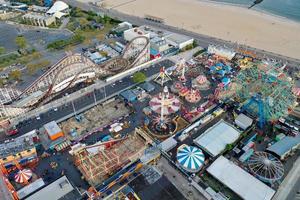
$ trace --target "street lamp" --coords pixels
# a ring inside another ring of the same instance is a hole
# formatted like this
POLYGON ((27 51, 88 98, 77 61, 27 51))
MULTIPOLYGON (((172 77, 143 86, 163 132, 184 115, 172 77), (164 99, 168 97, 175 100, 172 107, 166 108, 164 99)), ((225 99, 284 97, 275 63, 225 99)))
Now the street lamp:
POLYGON ((74 101, 73 100, 71 101, 73 110, 75 116, 75 118, 77 114, 76 113, 75 104, 74 106, 74 101))
POLYGON ((104 99, 106 99, 106 86, 105 84, 103 88, 104 90, 104 99))
POLYGON ((95 106, 97 105, 97 101, 95 93, 95 88, 93 91, 93 94, 95 106))

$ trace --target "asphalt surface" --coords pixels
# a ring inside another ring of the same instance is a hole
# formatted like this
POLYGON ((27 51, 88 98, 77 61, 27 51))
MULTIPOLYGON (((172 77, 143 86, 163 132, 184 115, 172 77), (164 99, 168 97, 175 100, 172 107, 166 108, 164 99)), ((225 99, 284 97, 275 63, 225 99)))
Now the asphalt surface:
POLYGON ((175 200, 184 200, 185 198, 165 176, 162 176, 159 180, 152 184, 151 185, 147 183, 143 176, 140 176, 137 178, 129 184, 131 186, 141 199, 146 200, 175 200))
MULTIPOLYGON (((130 76, 128 76, 120 80, 110 84, 104 88, 98 89, 100 90, 95 90, 95 96, 93 93, 80 97, 72 102, 71 103, 67 103, 61 106, 54 110, 54 109, 44 113, 40 114, 39 117, 30 118, 24 121, 20 122, 17 126, 19 133, 15 137, 19 136, 28 132, 35 129, 38 129, 48 122, 62 118, 70 114, 78 114, 76 111, 95 103, 95 97, 97 101, 103 100, 110 95, 117 94, 124 89, 128 88, 134 84, 130 76)), ((167 68, 172 66, 175 64, 169 60, 163 60, 143 70, 147 77, 149 77, 159 72, 160 69, 163 65, 167 68)))
POLYGON ((23 35, 26 39, 28 46, 30 46, 36 48, 37 50, 41 50, 45 49, 46 45, 51 42, 58 40, 63 40, 69 38, 72 34, 71 32, 64 30, 42 29, 38 27, 30 27, 30 28, 25 26, 19 25, 18 26, 4 23, 5 22, 0 22, 0 46, 6 47, 5 48, 7 53, 12 51, 16 51, 18 48, 15 42, 15 38, 20 35, 23 35))

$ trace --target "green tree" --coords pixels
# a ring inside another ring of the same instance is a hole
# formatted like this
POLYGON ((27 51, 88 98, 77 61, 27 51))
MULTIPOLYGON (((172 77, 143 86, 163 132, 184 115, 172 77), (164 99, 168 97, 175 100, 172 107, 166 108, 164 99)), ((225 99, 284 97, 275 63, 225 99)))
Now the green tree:
POLYGON ((0 79, 0 87, 3 87, 5 83, 5 79, 1 78, 0 79))
POLYGON ((17 80, 21 80, 21 71, 19 70, 14 70, 12 71, 11 71, 9 75, 9 79, 19 81, 17 80))
POLYGON ((5 53, 6 49, 4 47, 0 46, 0 55, 5 53))
POLYGON ((85 18, 80 18, 79 20, 80 26, 84 29, 89 25, 89 21, 85 18))
POLYGON ((17 37, 16 37, 15 41, 17 45, 20 49, 24 49, 27 45, 27 42, 24 36, 19 36, 17 37))
POLYGON ((133 76, 133 82, 136 83, 140 83, 145 81, 147 77, 146 76, 144 73, 140 72, 136 72, 133 76))
POLYGON ((110 24, 112 20, 111 18, 106 15, 104 15, 103 18, 103 22, 107 24, 110 24))
POLYGON ((227 144, 225 148, 226 151, 231 151, 229 150, 233 149, 233 144, 227 144))

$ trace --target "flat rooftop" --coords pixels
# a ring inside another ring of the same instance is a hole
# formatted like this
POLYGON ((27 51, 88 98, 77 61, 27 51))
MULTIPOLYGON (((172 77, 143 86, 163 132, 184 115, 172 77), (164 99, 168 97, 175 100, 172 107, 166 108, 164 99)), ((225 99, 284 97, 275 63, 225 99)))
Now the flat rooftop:
POLYGON ((226 158, 221 156, 213 162, 208 168, 207 171, 214 177, 229 188, 238 195, 245 200, 271 200, 274 194, 275 194, 275 190, 274 190, 262 182, 257 179, 253 176, 226 158))
POLYGON ((291 150, 295 148, 296 146, 300 145, 300 135, 299 135, 295 137, 287 136, 286 136, 282 139, 266 149, 271 152, 272 152, 281 157, 282 156, 287 153, 291 150))
POLYGON ((33 140, 33 136, 36 136, 34 135, 29 135, 24 137, 24 136, 13 139, 9 141, 3 142, 5 143, 0 144, 0 158, 4 158, 8 156, 17 154, 23 151, 31 149, 35 147, 33 140))
POLYGON ((48 134, 48 135, 52 136, 50 135, 54 135, 62 131, 61 129, 55 121, 52 121, 44 125, 44 127, 48 134))
POLYGON ((76 190, 75 189, 69 181, 66 176, 62 176, 62 177, 58 179, 52 183, 43 188, 32 195, 24 199, 27 200, 75 200, 80 198, 80 195, 78 191, 76 190))
POLYGON ((178 44, 188 41, 193 40, 193 38, 185 35, 174 33, 171 34, 167 36, 166 35, 166 39, 170 40, 178 44))
POLYGON ((218 155, 225 149, 227 144, 230 144, 234 142, 239 138, 240 134, 240 132, 235 128, 231 125, 223 120, 221 120, 218 122, 213 126, 205 131, 205 132, 195 139, 194 138, 194 143, 197 145, 209 154, 214 157, 218 155))

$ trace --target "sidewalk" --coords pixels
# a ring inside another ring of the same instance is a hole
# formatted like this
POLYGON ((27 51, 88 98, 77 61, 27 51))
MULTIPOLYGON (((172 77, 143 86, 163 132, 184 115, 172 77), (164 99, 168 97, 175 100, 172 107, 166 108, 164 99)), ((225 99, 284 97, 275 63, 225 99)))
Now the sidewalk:
POLYGON ((206 200, 206 198, 195 189, 181 173, 172 167, 164 157, 161 157, 161 158, 158 163, 157 167, 173 184, 184 196, 187 200, 206 200))
POLYGON ((295 199, 293 198, 297 195, 296 194, 300 189, 300 157, 298 157, 298 158, 294 164, 293 167, 288 174, 281 184, 279 188, 275 194, 273 198, 273 200, 282 200, 295 199))

